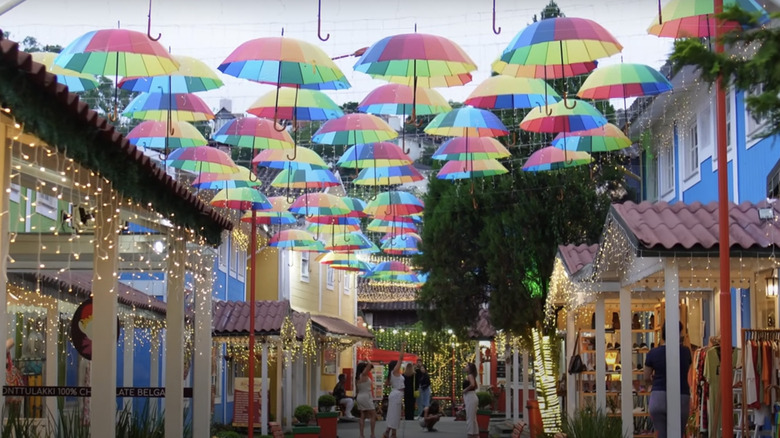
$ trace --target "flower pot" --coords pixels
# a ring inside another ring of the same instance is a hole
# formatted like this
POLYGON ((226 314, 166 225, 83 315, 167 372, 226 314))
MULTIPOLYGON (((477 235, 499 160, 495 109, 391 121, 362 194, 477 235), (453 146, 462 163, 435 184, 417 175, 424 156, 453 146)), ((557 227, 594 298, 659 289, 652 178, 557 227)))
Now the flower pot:
POLYGON ((477 420, 478 426, 480 433, 480 438, 487 438, 489 435, 489 425, 492 412, 491 410, 477 410, 477 420))
POLYGON ((301 438, 319 438, 321 429, 319 426, 298 426, 293 428, 293 436, 301 438))
POLYGON ((316 414, 316 416, 318 425, 320 429, 320 438, 337 438, 337 427, 339 412, 320 412, 316 414))

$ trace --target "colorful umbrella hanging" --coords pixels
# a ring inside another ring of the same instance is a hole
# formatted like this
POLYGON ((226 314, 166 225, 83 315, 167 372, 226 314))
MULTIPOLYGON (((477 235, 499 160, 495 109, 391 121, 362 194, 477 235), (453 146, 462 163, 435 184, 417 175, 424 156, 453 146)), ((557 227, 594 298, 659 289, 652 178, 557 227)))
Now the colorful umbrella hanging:
POLYGON ((214 114, 208 106, 200 97, 190 93, 182 93, 170 95, 165 93, 141 93, 128 104, 122 114, 127 117, 146 120, 158 120, 185 121, 189 122, 210 120, 214 118, 214 114))
POLYGON ((399 166, 377 167, 363 168, 352 182, 357 185, 385 186, 390 185, 399 185, 423 180, 424 176, 411 165, 403 165, 399 166))
POLYGON ((348 253, 334 252, 328 252, 322 256, 318 261, 322 264, 328 265, 333 269, 357 272, 366 272, 371 270, 372 266, 367 262, 363 261, 348 253))
POLYGON ((384 241, 381 247, 382 251, 389 255, 409 256, 421 253, 419 252, 418 246, 419 240, 408 234, 401 234, 384 241))
POLYGON ((170 153, 165 161, 166 165, 183 170, 199 173, 237 173, 238 169, 232 159, 224 152, 212 147, 206 146, 201 146, 197 147, 185 148, 176 149, 170 153))
POLYGON ((336 216, 347 215, 351 211, 342 198, 326 193, 307 193, 297 198, 292 204, 288 210, 295 214, 304 215, 308 217, 315 216, 336 216))
POLYGON ((318 247, 317 242, 313 235, 306 231, 295 229, 289 229, 287 230, 281 230, 272 236, 269 242, 269 246, 279 248, 291 249, 295 251, 306 250, 311 250, 318 247))
POLYGON ((241 187, 237 188, 222 189, 211 199, 210 204, 215 207, 225 208, 237 210, 267 210, 272 208, 272 205, 266 197, 255 187, 241 187))
POLYGON ((389 216, 405 216, 423 213, 424 205, 422 201, 409 192, 399 191, 386 191, 378 194, 375 198, 368 202, 364 212, 370 216, 376 217, 389 216))
POLYGON ((292 168, 299 168, 303 167, 314 168, 327 169, 328 165, 325 162, 317 153, 310 149, 303 147, 299 147, 297 157, 293 160, 289 160, 286 154, 286 150, 280 149, 266 149, 257 154, 252 160, 252 164, 267 167, 279 169, 292 168))
POLYGON ((170 74, 178 69, 179 65, 164 48, 161 44, 149 38, 144 33, 123 29, 104 29, 85 33, 65 47, 55 59, 53 64, 66 69, 96 75, 115 76, 114 112, 108 116, 115 121, 118 116, 118 77, 139 76, 153 76, 170 74))
POLYGON ((380 240, 381 243, 384 243, 391 239, 400 235, 407 236, 415 239, 418 243, 423 241, 420 235, 415 232, 403 232, 401 233, 386 233, 380 240))
POLYGON ((561 149, 551 146, 536 151, 532 154, 523 166, 523 170, 530 171, 540 171, 557 170, 587 164, 593 161, 591 157, 587 152, 572 151, 568 152, 561 149))
MULTIPOLYGON (((314 223, 309 223, 306 228, 306 231, 317 236, 324 236, 337 233, 347 233, 356 231, 360 231, 360 225, 356 224, 336 224, 314 223)), ((311 218, 307 218, 307 222, 312 219, 311 218)), ((317 218, 320 216, 315 216, 312 218, 317 218)), ((345 218, 348 219, 355 219, 353 218, 345 218)))
POLYGON ((557 103, 549 106, 547 110, 541 107, 531 110, 520 123, 520 128, 527 131, 553 133, 564 132, 581 131, 596 128, 606 124, 607 120, 595 107, 584 101, 573 99, 571 101, 577 104, 570 107, 563 101, 557 103))
POLYGON ((415 224, 410 222, 396 221, 392 221, 380 219, 374 219, 366 226, 366 230, 370 232, 385 233, 417 232, 417 228, 415 224))
POLYGON ((329 97, 325 93, 315 90, 283 88, 278 91, 278 99, 275 91, 268 92, 260 97, 248 108, 247 112, 262 118, 295 120, 326 120, 338 118, 344 115, 340 107, 329 97))
POLYGON ((369 114, 355 113, 353 114, 347 114, 341 117, 325 122, 316 132, 312 137, 312 141, 323 144, 336 145, 347 145, 364 144, 380 142, 392 139, 398 136, 397 132, 392 128, 383 120, 376 116, 369 114))
POLYGON ((556 103, 561 99, 557 92, 542 79, 515 77, 498 75, 490 77, 481 83, 472 91, 464 102, 465 105, 486 109, 506 109, 529 108, 556 103))
POLYGON ((51 52, 35 52, 31 54, 33 61, 44 65, 49 72, 57 76, 57 82, 67 86, 70 92, 81 92, 97 88, 98 82, 94 75, 88 74, 66 69, 58 66, 53 63, 58 54, 51 52))
POLYGON ((455 160, 449 161, 442 166, 437 175, 438 179, 452 180, 459 179, 465 179, 475 177, 483 177, 494 176, 508 173, 507 169, 495 159, 485 159, 473 160, 455 160))
POLYGON ((194 126, 187 122, 177 121, 172 121, 170 125, 165 121, 148 120, 142 122, 131 130, 126 136, 130 143, 145 148, 158 149, 203 146, 207 145, 208 141, 194 126))
POLYGON ((558 148, 573 151, 581 151, 590 153, 597 152, 603 152, 619 150, 630 146, 632 142, 618 127, 610 123, 608 123, 600 127, 584 131, 578 131, 567 133, 559 133, 552 142, 552 145, 558 148))
POLYGON ((350 226, 354 225, 359 227, 361 224, 360 218, 358 217, 347 215, 341 215, 339 216, 314 216, 310 218, 306 218, 306 222, 310 223, 328 225, 346 225, 350 226))
POLYGON ((223 125, 217 132, 212 135, 212 139, 217 142, 234 146, 255 149, 292 149, 294 146, 293 140, 289 133, 279 125, 274 125, 274 121, 253 117, 245 117, 231 120, 223 125))
MULTIPOLYGON (((662 7, 658 1, 659 16, 655 18, 648 29, 648 33, 659 37, 682 38, 704 38, 716 35, 717 20, 714 13, 714 0, 671 0, 662 7)), ((723 10, 735 5, 744 11, 758 16, 758 24, 763 25, 769 22, 770 17, 756 0, 723 0, 723 10)), ((741 23, 733 21, 725 21, 720 32, 728 32, 742 29, 741 23)))
POLYGON ((362 232, 356 231, 358 232, 352 232, 340 234, 335 234, 325 238, 325 249, 329 251, 354 251, 368 249, 372 248, 372 243, 362 232))
POLYGON ((508 157, 512 154, 496 139, 489 137, 470 138, 466 137, 455 137, 443 143, 433 154, 432 158, 438 160, 469 160, 499 159, 508 157))
POLYGON ((601 67, 592 72, 586 79, 578 91, 577 96, 583 99, 601 99, 624 98, 655 95, 672 90, 673 86, 661 73, 649 66, 642 64, 621 63, 601 67))
POLYGON ((279 188, 306 189, 318 188, 319 189, 336 186, 341 184, 337 177, 328 169, 299 168, 295 169, 284 168, 271 182, 271 186, 279 188))
POLYGON ((297 222, 293 214, 288 211, 289 204, 284 196, 278 196, 274 197, 269 197, 268 200, 271 204, 271 208, 260 211, 248 211, 241 217, 241 222, 269 225, 291 225, 297 222))
POLYGON ((193 57, 178 55, 173 55, 174 60, 178 62, 179 66, 177 70, 167 75, 155 76, 143 76, 125 77, 119 83, 119 88, 135 92, 152 92, 181 94, 207 91, 223 87, 223 83, 212 69, 203 62, 193 57))
POLYGON ((376 265, 376 267, 372 270, 371 275, 373 277, 377 277, 393 275, 413 274, 414 272, 410 267, 403 263, 398 261, 385 261, 376 265))
POLYGON ((597 62, 572 63, 561 66, 560 64, 546 65, 521 65, 508 63, 498 59, 491 64, 492 71, 497 74, 507 76, 516 77, 556 79, 570 77, 586 74, 594 70, 597 66, 597 62))
POLYGON ((252 180, 250 174, 250 170, 243 166, 237 166, 238 172, 228 174, 220 173, 202 173, 197 176, 191 184, 195 188, 207 190, 215 190, 228 189, 242 187, 257 187, 262 184, 256 178, 252 180))
POLYGON ((401 149, 398 145, 387 142, 377 142, 379 143, 361 144, 357 144, 352 146, 345 151, 337 162, 337 166, 347 168, 385 167, 407 165, 412 164, 413 160, 406 154, 401 149))

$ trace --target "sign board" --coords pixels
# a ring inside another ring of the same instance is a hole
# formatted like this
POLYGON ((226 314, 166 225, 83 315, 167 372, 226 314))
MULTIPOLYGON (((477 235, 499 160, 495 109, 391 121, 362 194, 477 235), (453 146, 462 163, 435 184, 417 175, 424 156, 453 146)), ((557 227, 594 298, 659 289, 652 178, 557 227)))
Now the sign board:
MULTIPOLYGON (((235 377, 234 383, 233 426, 248 427, 249 419, 249 379, 246 377, 235 377)), ((261 417, 261 408, 260 399, 262 378, 254 378, 254 388, 253 396, 254 404, 253 423, 256 428, 262 426, 261 417)))
MULTIPOLYGON (((67 386, 3 386, 2 391, 2 396, 17 397, 91 397, 91 387, 67 386)), ((160 398, 165 397, 166 389, 162 387, 116 387, 116 397, 160 398)), ((193 391, 192 388, 184 388, 183 398, 192 398, 193 391)))
POLYGON ((506 362, 504 361, 498 360, 497 363, 496 370, 496 374, 497 378, 506 378, 506 362))

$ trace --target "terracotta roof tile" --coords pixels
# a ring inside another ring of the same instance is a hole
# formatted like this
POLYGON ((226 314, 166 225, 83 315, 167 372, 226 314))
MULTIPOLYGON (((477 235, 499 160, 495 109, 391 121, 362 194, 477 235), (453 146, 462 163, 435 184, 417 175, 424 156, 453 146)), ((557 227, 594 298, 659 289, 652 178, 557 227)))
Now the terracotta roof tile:
POLYGON ((373 335, 364 327, 357 326, 348 322, 340 318, 322 315, 316 315, 312 314, 311 317, 312 322, 322 328, 325 332, 336 335, 342 335, 372 339, 373 335))
MULTIPOLYGON (((665 250, 699 249, 710 250, 717 248, 719 239, 718 222, 718 202, 704 204, 697 202, 691 204, 659 202, 655 203, 643 202, 639 204, 628 202, 623 204, 613 204, 610 214, 626 231, 630 240, 642 249, 665 250)), ((744 203, 739 204, 729 203, 730 230, 729 244, 731 249, 756 250, 764 250, 774 245, 780 247, 780 224, 777 219, 780 215, 780 206, 776 203, 770 204, 765 201, 758 204, 744 203), (771 208, 774 212, 775 220, 763 220, 759 218, 759 208, 771 208)))
MULTIPOLYGON (((213 302, 213 333, 220 335, 245 335, 249 333, 249 303, 241 301, 231 301, 223 302, 213 302)), ((292 314, 292 310, 288 301, 256 301, 255 306, 255 333, 262 335, 279 335, 285 316, 292 314)))
POLYGON ((593 262, 595 256, 598 251, 599 244, 589 245, 584 244, 576 245, 568 244, 570 245, 559 245, 558 250, 561 256, 566 269, 570 275, 574 275, 587 265, 593 262))

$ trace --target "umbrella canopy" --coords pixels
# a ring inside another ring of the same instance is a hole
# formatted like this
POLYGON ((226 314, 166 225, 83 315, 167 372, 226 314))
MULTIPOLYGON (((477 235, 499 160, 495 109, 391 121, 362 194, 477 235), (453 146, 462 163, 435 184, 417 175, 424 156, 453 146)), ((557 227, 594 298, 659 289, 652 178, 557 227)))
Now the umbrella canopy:
POLYGON ((403 263, 398 261, 387 261, 377 264, 376 266, 372 271, 372 276, 375 275, 380 276, 384 274, 410 274, 414 272, 410 267, 403 263))
POLYGON ((414 223, 397 221, 392 221, 380 219, 374 219, 366 226, 366 230, 370 232, 389 233, 416 232, 417 229, 414 223))
MULTIPOLYGON (((315 224, 330 225, 349 225, 360 226, 361 222, 359 217, 352 216, 346 215, 340 216, 314 216, 310 218, 306 218, 306 222, 315 224)), ((331 234, 336 234, 335 230, 331 230, 331 234)), ((341 231, 342 233, 346 231, 341 231)))
POLYGON ((339 181, 333 173, 328 169, 316 168, 318 169, 308 168, 299 168, 293 169, 285 168, 271 181, 271 186, 281 188, 305 189, 314 188, 323 188, 341 185, 339 181))
POLYGON ((564 17, 557 17, 538 21, 529 25, 517 34, 502 53, 500 60, 509 64, 530 65, 563 65, 575 63, 585 63, 614 55, 622 50, 622 45, 604 28, 594 21, 582 18, 564 17))
POLYGON ((241 187, 257 187, 262 184, 256 179, 251 181, 250 170, 243 166, 237 166, 238 172, 226 174, 224 173, 201 173, 195 178, 191 184, 194 188, 209 190, 214 190, 229 189, 241 187))
POLYGON ((172 121, 169 129, 168 123, 163 121, 146 120, 142 122, 130 131, 126 136, 130 143, 139 146, 147 148, 156 149, 188 147, 203 146, 207 145, 208 141, 194 126, 187 122, 172 121))
POLYGON ((432 158, 438 160, 476 160, 505 158, 511 155, 509 151, 496 139, 489 137, 467 138, 469 137, 455 137, 443 143, 434 153, 432 158))
POLYGON ((256 116, 269 119, 326 120, 338 118, 344 114, 340 107, 329 97, 325 93, 315 90, 283 88, 267 93, 258 98, 246 111, 256 116))
POLYGON ((409 85, 392 83, 378 87, 369 93, 358 105, 358 110, 365 113, 388 115, 409 115, 414 112, 418 115, 432 115, 448 111, 452 109, 444 97, 436 90, 418 86, 415 92, 409 85))
POLYGON ((330 120, 324 123, 316 132, 312 137, 312 141, 319 143, 334 145, 350 145, 380 142, 392 139, 398 136, 397 132, 392 128, 383 120, 376 116, 369 114, 356 113, 345 115, 336 119, 330 120))
POLYGON ((224 85, 222 81, 211 68, 201 61, 193 57, 178 55, 172 56, 179 65, 177 70, 165 76, 147 76, 125 77, 118 84, 119 88, 136 92, 184 93, 201 92, 219 88, 224 85))
POLYGON ((584 99, 601 99, 622 98, 655 95, 672 90, 673 86, 661 73, 649 66, 642 64, 621 63, 598 68, 588 76, 578 92, 577 96, 584 99))
POLYGON ((241 188, 222 189, 211 199, 210 203, 212 206, 237 210, 267 210, 272 208, 272 205, 266 197, 255 187, 239 187, 241 188))
POLYGON ((445 179, 449 180, 493 176, 508 173, 508 170, 495 159, 482 159, 478 160, 456 160, 448 161, 439 171, 437 175, 437 179, 445 179))
POLYGON ((246 211, 240 220, 243 222, 259 224, 272 225, 290 225, 296 223, 297 221, 293 215, 287 209, 288 205, 285 197, 270 197, 268 199, 272 206, 271 209, 259 211, 246 211))
POLYGON ((605 125, 607 122, 606 118, 594 107, 585 101, 571 99, 572 107, 567 106, 565 100, 552 105, 546 109, 541 107, 530 111, 520 123, 520 128, 532 132, 546 132, 551 133, 581 131, 596 128, 605 125))
POLYGON ((57 76, 57 82, 68 87, 69 91, 74 92, 81 92, 97 88, 99 83, 93 75, 66 69, 58 66, 53 63, 58 54, 51 52, 35 52, 31 54, 33 61, 44 65, 49 72, 57 76))
POLYGON ((179 66, 178 62, 169 54, 161 44, 148 38, 146 34, 126 29, 104 29, 85 33, 65 47, 55 59, 55 65, 70 70, 97 75, 112 76, 153 76, 170 74, 176 71, 179 66))
POLYGON ((217 142, 234 146, 258 149, 292 149, 294 145, 293 139, 287 131, 271 120, 254 117, 243 117, 245 118, 234 119, 223 125, 216 133, 212 135, 212 139, 217 142))
POLYGON ((446 38, 433 35, 413 33, 390 36, 375 43, 367 49, 354 65, 355 70, 368 74, 373 77, 407 85, 432 87, 461 85, 471 81, 470 72, 477 69, 476 64, 457 44, 446 38), (424 78, 423 83, 418 78, 424 78))
POLYGON ((350 210, 350 212, 344 215, 332 216, 316 216, 312 218, 306 218, 307 222, 326 224, 360 224, 360 219, 367 216, 363 211, 367 204, 362 200, 358 198, 345 196, 340 198, 350 210))
POLYGON ((345 196, 341 198, 345 204, 352 210, 348 215, 350 217, 362 218, 368 216, 364 211, 366 206, 366 202, 361 199, 356 197, 351 197, 345 196))
POLYGON ((351 210, 346 204, 341 197, 325 193, 307 193, 297 198, 292 204, 289 209, 292 213, 310 216, 337 216, 349 214, 351 210))
POLYGON ((386 191, 380 193, 373 199, 369 202, 363 211, 370 216, 382 216, 393 215, 402 216, 418 214, 424 210, 424 205, 422 201, 409 192, 399 191, 386 191))
POLYGON ((177 149, 171 152, 165 161, 166 165, 176 168, 189 171, 201 173, 237 173, 238 169, 232 159, 224 152, 215 148, 207 146, 197 146, 199 147, 183 148, 177 149))
POLYGON ((477 86, 467 98, 463 104, 486 109, 504 109, 529 108, 555 103, 561 99, 557 92, 542 79, 517 77, 502 75, 497 75, 487 79, 477 86))
POLYGON ((491 64, 491 67, 494 72, 500 75, 515 77, 540 78, 553 79, 576 76, 589 73, 597 67, 597 61, 578 63, 543 65, 521 65, 508 63, 498 59, 491 64))
POLYGON ((319 246, 313 235, 303 230, 291 229, 286 230, 282 230, 273 235, 269 241, 269 246, 273 247, 290 249, 295 250, 308 250, 317 249, 319 246))
POLYGON ((384 235, 380 240, 381 244, 391 239, 401 235, 409 237, 415 239, 418 243, 423 241, 417 232, 403 232, 397 233, 389 232, 384 235))
POLYGON ((266 37, 246 41, 239 46, 219 65, 218 69, 228 75, 268 84, 307 89, 345 89, 351 86, 341 70, 321 48, 304 41, 283 37, 266 37))
MULTIPOLYGON (((360 231, 360 226, 357 224, 348 223, 344 224, 335 223, 331 224, 324 223, 308 222, 314 219, 318 218, 318 216, 314 216, 313 218, 307 218, 308 226, 307 224, 306 230, 311 233, 320 236, 325 236, 337 233, 347 233, 356 231, 360 231)), ((355 218, 346 218, 346 220, 352 220, 355 218)))
POLYGON ((141 93, 128 104, 122 114, 127 117, 146 120, 167 120, 170 114, 171 121, 185 121, 189 122, 210 120, 215 117, 208 105, 199 97, 191 93, 168 94, 164 93, 141 93))
POLYGON ((590 153, 611 151, 623 149, 630 146, 632 142, 618 127, 610 123, 608 123, 600 127, 584 131, 579 131, 558 134, 552 142, 552 145, 558 148, 573 151, 581 151, 590 153))
MULTIPOLYGON (((660 11, 660 17, 653 18, 647 33, 661 37, 680 38, 694 38, 711 37, 715 35, 715 31, 718 24, 714 12, 714 0, 670 0, 660 11)), ((733 6, 739 6, 742 10, 759 16, 758 24, 762 25, 769 22, 769 16, 756 0, 723 0, 723 10, 733 6)), ((725 21, 721 32, 727 32, 741 29, 740 23, 733 21, 725 21)))
POLYGON ((359 232, 352 232, 340 234, 334 234, 325 238, 325 249, 331 251, 352 251, 371 248, 372 244, 368 238, 363 233, 358 231, 359 232))
POLYGON ((267 167, 279 169, 292 168, 304 168, 302 167, 327 169, 328 165, 324 161, 317 153, 310 149, 303 147, 298 147, 298 153, 294 160, 289 159, 287 155, 287 151, 280 149, 266 149, 257 154, 252 160, 252 164, 267 167))
POLYGON ((377 167, 371 167, 362 169, 357 176, 352 182, 357 185, 371 185, 376 186, 397 185, 424 180, 424 176, 411 165, 401 165, 399 166, 377 167))
POLYGON ((414 237, 408 234, 401 234, 384 241, 381 247, 382 251, 388 254, 395 255, 408 256, 418 254, 420 253, 418 246, 419 241, 414 237))
POLYGON ((494 137, 508 134, 508 131, 499 118, 489 111, 472 107, 466 106, 444 113, 438 115, 425 127, 424 132, 433 135, 460 137, 494 137))
POLYGON ((332 269, 336 269, 350 271, 359 271, 366 272, 371 270, 372 268, 371 264, 360 260, 350 253, 344 252, 332 252, 332 251, 323 255, 318 261, 322 264, 329 265, 332 269))
POLYGON ((353 145, 344 152, 336 164, 341 167, 348 168, 385 167, 412 164, 413 160, 406 154, 395 144, 387 142, 376 142, 378 143, 360 144, 353 145))
POLYGON ((590 163, 592 160, 591 156, 587 152, 571 151, 567 151, 554 147, 551 146, 535 151, 529 158, 523 166, 523 170, 530 171, 534 171, 557 170, 581 165, 590 163))

